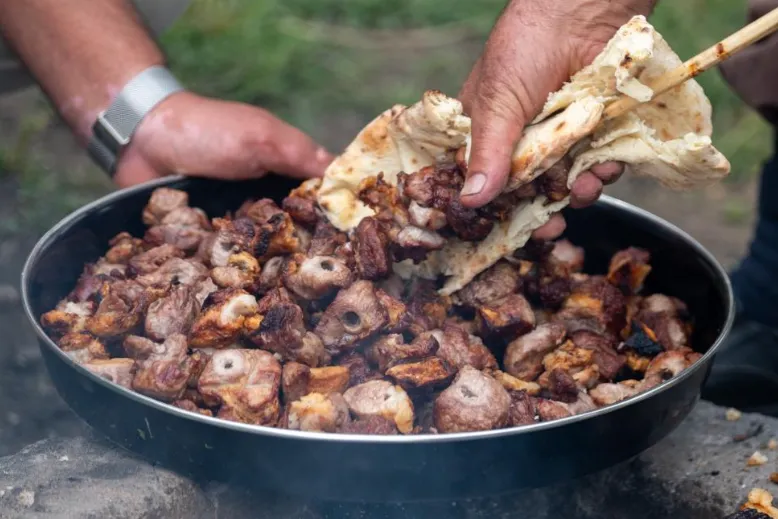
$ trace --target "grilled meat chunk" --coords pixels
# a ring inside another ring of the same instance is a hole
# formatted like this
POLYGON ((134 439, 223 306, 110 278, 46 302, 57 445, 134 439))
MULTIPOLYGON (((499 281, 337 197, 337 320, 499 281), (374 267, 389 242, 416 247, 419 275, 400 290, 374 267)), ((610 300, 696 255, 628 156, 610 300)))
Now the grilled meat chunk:
POLYGON ((354 283, 349 287, 340 291, 332 303, 328 306, 316 327, 315 332, 322 340, 328 352, 334 355, 354 348, 357 342, 366 339, 377 332, 387 324, 388 318, 386 310, 380 303, 373 284, 368 281, 361 280, 354 283))
POLYGON ((432 388, 444 386, 450 381, 455 372, 444 360, 438 357, 429 357, 420 361, 404 363, 393 366, 386 371, 386 376, 393 380, 399 385, 407 390, 411 390, 423 388, 432 388))
POLYGON ((179 208, 187 207, 189 200, 188 194, 183 191, 164 187, 155 189, 151 195, 149 201, 143 211, 142 218, 144 223, 148 226, 152 226, 160 224, 163 218, 173 210, 179 208))
POLYGON ((191 373, 193 365, 192 359, 187 355, 187 341, 185 336, 179 333, 175 333, 168 336, 162 344, 155 343, 148 339, 137 336, 128 336, 125 340, 123 346, 127 356, 135 359, 137 368, 132 381, 132 388, 139 393, 161 400, 170 402, 180 399, 187 386, 191 373))
POLYGON ((402 388, 384 380, 375 380, 358 385, 348 389, 343 395, 352 413, 357 416, 364 419, 373 416, 379 416, 393 421, 398 430, 405 435, 413 430, 414 414, 414 408, 411 400, 402 388))
POLYGON ((353 280, 352 274, 345 262, 340 259, 329 256, 319 256, 307 257, 302 254, 295 254, 286 260, 282 272, 283 282, 287 289, 299 297, 306 300, 314 300, 323 298, 342 288, 347 287, 353 280))
POLYGON ((456 298, 463 304, 473 308, 479 307, 497 302, 518 291, 521 287, 521 281, 519 272, 515 267, 506 261, 500 261, 474 278, 472 282, 456 293, 456 298))
POLYGON ((123 387, 130 389, 132 385, 133 376, 135 369, 135 360, 127 358, 113 358, 109 359, 96 359, 82 364, 85 368, 104 379, 123 387))
POLYGON ((511 398, 507 391, 496 381, 487 375, 469 366, 464 366, 459 372, 450 386, 439 394, 435 401, 434 414, 435 427, 439 432, 446 433, 478 431, 496 429, 504 427, 508 424, 511 402, 511 398))
POLYGON ((246 331, 252 331, 259 325, 257 300, 253 296, 240 289, 225 289, 213 293, 209 297, 202 312, 192 325, 189 337, 190 345, 197 348, 223 348, 233 343, 246 331))
POLYGON ((618 252, 612 257, 609 266, 607 280, 622 290, 625 294, 632 295, 637 294, 641 291, 644 282, 651 270, 650 263, 650 255, 647 250, 631 247, 618 252))
POLYGON ((105 360, 109 359, 109 355, 105 347, 97 338, 90 334, 85 332, 72 332, 64 335, 57 343, 61 350, 77 363, 82 364, 90 362, 94 360, 105 360))
POLYGON ((468 334, 465 330, 457 326, 446 325, 442 330, 434 330, 431 335, 436 339, 439 345, 436 355, 444 360, 454 368, 459 369, 469 366, 480 370, 497 368, 497 361, 492 353, 477 336, 468 334))
POLYGON ((343 396, 336 393, 331 394, 311 393, 290 404, 287 427, 291 430, 297 430, 315 432, 336 432, 342 429, 350 420, 349 408, 343 396))
POLYGON ((145 331, 147 336, 156 341, 162 341, 174 334, 187 334, 200 311, 200 307, 193 288, 185 285, 180 285, 172 288, 168 295, 153 302, 149 305, 145 320, 145 331))
POLYGON ((358 274, 361 279, 372 280, 378 280, 388 277, 391 271, 391 260, 389 252, 389 238, 381 228, 379 221, 371 216, 363 219, 355 230, 354 241, 354 253, 358 274))
POLYGON ((539 325, 535 330, 512 341, 506 349, 503 363, 505 371, 517 378, 528 381, 534 381, 543 371, 543 360, 546 355, 558 347, 564 341, 566 334, 564 327, 555 323, 539 325))

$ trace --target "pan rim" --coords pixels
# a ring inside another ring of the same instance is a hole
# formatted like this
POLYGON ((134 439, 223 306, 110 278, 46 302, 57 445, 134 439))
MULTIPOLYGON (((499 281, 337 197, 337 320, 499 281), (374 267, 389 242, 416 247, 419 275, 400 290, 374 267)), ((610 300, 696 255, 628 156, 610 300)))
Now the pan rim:
POLYGON ((734 320, 734 296, 730 280, 724 268, 714 256, 694 238, 675 225, 643 209, 608 195, 602 195, 597 203, 631 213, 673 234, 695 250, 724 283, 727 314, 725 322, 715 341, 708 350, 696 363, 678 375, 647 391, 625 400, 577 415, 551 421, 509 428, 485 431, 440 434, 387 436, 383 435, 350 434, 295 431, 266 426, 239 423, 194 413, 154 399, 118 385, 94 374, 67 356, 43 330, 31 307, 28 286, 31 279, 31 272, 47 245, 55 240, 57 236, 97 208, 147 190, 172 184, 190 178, 180 175, 161 178, 112 192, 70 213, 53 226, 38 240, 26 259, 21 276, 21 295, 25 314, 40 341, 65 363, 90 380, 122 396, 176 417, 232 431, 287 440, 301 440, 380 445, 433 444, 476 441, 528 434, 561 427, 613 413, 646 400, 679 384, 707 365, 731 330, 734 320))

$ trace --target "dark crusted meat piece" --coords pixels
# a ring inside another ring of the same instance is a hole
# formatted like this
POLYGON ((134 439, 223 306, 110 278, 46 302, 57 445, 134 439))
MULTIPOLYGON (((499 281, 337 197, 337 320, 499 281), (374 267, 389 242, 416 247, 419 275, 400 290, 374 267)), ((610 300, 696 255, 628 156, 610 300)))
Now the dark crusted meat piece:
POLYGON ((251 204, 245 211, 245 217, 248 218, 258 225, 265 224, 272 218, 283 214, 282 209, 271 199, 267 198, 263 198, 251 204))
POLYGON ((334 361, 335 365, 346 367, 349 371, 349 386, 353 386, 361 384, 368 381, 381 378, 381 374, 374 371, 370 366, 364 355, 358 352, 352 351, 338 358, 334 361))
POLYGON ((446 320, 450 306, 450 299, 439 296, 432 281, 420 279, 415 279, 409 287, 407 291, 410 300, 407 304, 409 318, 410 322, 409 329, 413 335, 418 335, 424 332, 441 328, 446 320))
POLYGON ((368 350, 368 354, 370 359, 378 368, 380 372, 384 372, 391 367, 401 363, 413 360, 420 360, 435 354, 438 350, 439 344, 432 333, 426 332, 417 337, 409 344, 405 343, 402 335, 395 334, 379 337, 371 346, 368 350))
POLYGON ((509 410, 509 416, 508 425, 514 427, 524 425, 532 424, 537 422, 537 413, 533 399, 528 394, 526 391, 509 391, 511 402, 509 410))
POLYGON ((494 336, 499 336, 509 339, 525 334, 535 327, 535 315, 529 302, 520 294, 514 293, 503 298, 477 308, 477 317, 481 335, 485 337, 494 336))
POLYGON ((314 227, 319 220, 316 210, 316 203, 315 199, 298 196, 292 194, 283 200, 282 204, 283 210, 290 214, 293 220, 297 223, 305 226, 314 227))
POLYGON ((464 241, 480 241, 485 239, 489 234, 494 226, 494 221, 482 216, 478 210, 464 207, 461 202, 458 194, 452 200, 446 211, 446 216, 448 225, 459 238, 464 241))
MULTIPOLYGON (((279 354, 284 359, 303 363, 311 367, 317 367, 329 360, 325 352, 323 343, 316 334, 307 331, 305 327, 303 310, 297 305, 289 302, 270 304, 266 301, 261 301, 257 308, 270 307, 264 312, 260 327, 250 335, 250 340, 259 347, 279 354)), ((262 299, 275 297, 273 295, 269 295, 262 299)))
POLYGON ((605 379, 610 380, 614 379, 618 373, 626 363, 626 357, 617 353, 615 349, 616 343, 612 337, 585 330, 580 330, 570 335, 570 339, 572 340, 576 347, 594 351, 593 358, 594 363, 598 366, 600 375, 605 379))
POLYGON ((504 361, 505 370, 510 374, 522 380, 533 381, 543 372, 543 359, 546 354, 554 350, 565 340, 566 334, 564 327, 554 323, 540 325, 531 332, 518 338, 509 344, 505 352, 504 361))
POLYGON ((321 220, 317 222, 313 236, 308 250, 308 254, 313 256, 318 255, 328 256, 333 255, 338 247, 342 246, 346 243, 347 239, 346 235, 339 231, 325 220, 321 220))
POLYGON ((401 194, 397 188, 389 184, 383 180, 383 174, 366 178, 362 180, 359 186, 359 199, 373 210, 376 214, 375 218, 380 221, 388 224, 393 223, 401 227, 404 227, 409 224, 409 218, 408 211, 401 198, 401 194))
POLYGON ((617 252, 611 259, 608 271, 607 280, 619 288, 626 294, 630 295, 639 293, 647 276, 651 272, 650 261, 650 255, 647 250, 631 247, 624 250, 617 252))
POLYGON ((441 164, 434 166, 429 166, 409 175, 404 175, 397 181, 403 183, 403 194, 423 207, 431 207, 445 212, 464 184, 464 176, 457 165, 441 164))
MULTIPOLYGON (((608 330, 616 334, 624 327, 625 319, 626 299, 619 289, 612 285, 603 276, 592 276, 574 284, 572 294, 565 300, 561 312, 556 316, 560 320, 584 320, 589 322, 595 331, 604 332, 608 330)), ((568 328, 570 332, 575 331, 568 328)))
POLYGON ((464 432, 490 430, 505 427, 508 423, 510 412, 511 398, 507 391, 494 379, 472 367, 466 366, 459 371, 452 384, 436 398, 434 409, 434 421, 436 429, 442 433, 464 432))
POLYGON ((185 336, 181 334, 171 334, 161 345, 148 339, 137 336, 129 336, 125 338, 123 345, 125 351, 128 356, 136 360, 137 369, 132 380, 132 388, 139 393, 164 401, 174 401, 180 398, 185 390, 191 374, 193 363, 191 359, 187 354, 187 341, 185 336))
POLYGON ((567 185, 568 181, 568 174, 573 162, 570 156, 566 155, 538 178, 539 188, 540 193, 544 194, 551 202, 557 202, 562 200, 570 194, 570 190, 567 185))
POLYGON ((387 324, 388 318, 387 313, 377 297, 375 288, 371 282, 361 280, 354 283, 349 287, 340 291, 333 302, 328 306, 317 325, 315 332, 322 340, 327 350, 333 355, 344 352, 355 347, 357 342, 365 339, 376 333, 387 324))
POLYGON ((379 280, 387 277, 391 271, 391 260, 389 254, 389 241, 387 235, 383 232, 377 219, 372 217, 362 218, 355 231, 354 240, 354 251, 359 278, 370 280, 379 280))
POLYGON ((567 371, 557 368, 549 371, 548 382, 548 389, 551 399, 564 402, 571 403, 576 401, 578 394, 578 386, 572 376, 567 371))

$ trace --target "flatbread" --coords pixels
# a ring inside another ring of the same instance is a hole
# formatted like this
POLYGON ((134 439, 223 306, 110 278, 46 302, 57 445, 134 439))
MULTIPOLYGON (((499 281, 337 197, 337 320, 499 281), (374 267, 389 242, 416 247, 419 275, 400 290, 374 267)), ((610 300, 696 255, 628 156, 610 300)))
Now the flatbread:
MULTIPOLYGON (((558 91, 551 94, 541 113, 525 131, 512 156, 510 175, 505 191, 516 189, 538 177, 567 154, 574 160, 567 184, 593 165, 608 161, 624 162, 631 173, 653 178, 673 190, 699 187, 721 180, 730 172, 729 161, 711 144, 711 106, 699 84, 692 80, 656 98, 647 84, 656 77, 680 65, 682 61, 643 16, 636 16, 621 28, 591 65, 576 74, 558 91), (602 122, 603 108, 623 94, 645 103, 629 113, 610 121, 602 122)), ((459 102, 435 90, 424 93, 421 101, 409 107, 395 106, 371 122, 327 171, 317 199, 332 223, 343 231, 354 228, 362 218, 374 213, 357 199, 356 192, 361 179, 383 173, 387 182, 395 184, 399 172, 413 172, 431 164, 453 162, 457 151, 464 146, 466 161, 470 150, 470 121, 459 102)), ((473 243, 450 240, 446 246, 420 265, 404 264, 394 266, 401 276, 445 274, 448 278, 441 293, 450 294, 462 288, 478 274, 525 244, 533 232, 569 203, 569 198, 552 204, 543 195, 516 207, 507 221, 497 225, 483 242, 473 243)))

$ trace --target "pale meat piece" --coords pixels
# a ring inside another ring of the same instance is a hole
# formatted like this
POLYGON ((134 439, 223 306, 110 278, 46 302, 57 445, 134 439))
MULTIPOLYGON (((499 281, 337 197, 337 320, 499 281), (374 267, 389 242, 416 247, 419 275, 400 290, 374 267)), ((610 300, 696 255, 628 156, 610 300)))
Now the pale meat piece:
POLYGON ((84 363, 83 367, 100 377, 120 386, 130 389, 132 384, 134 369, 135 371, 135 360, 127 358, 114 358, 110 359, 97 359, 84 363))
POLYGON ((189 337, 190 345, 197 348, 223 348, 234 342, 244 333, 248 331, 253 331, 259 324, 257 300, 253 296, 240 289, 227 289, 211 293, 202 312, 192 325, 189 337))
POLYGON ((315 334, 322 340, 327 351, 332 354, 342 353, 355 347, 357 342, 366 339, 376 333, 387 324, 388 318, 387 312, 380 303, 373 284, 368 281, 361 280, 355 282, 349 287, 340 291, 334 300, 326 309, 315 329, 315 334))
POLYGON ((313 392, 290 404, 287 421, 287 429, 314 432, 323 432, 334 433, 342 429, 350 420, 349 407, 341 394, 323 394, 313 392))
POLYGON ((250 424, 274 426, 280 417, 279 391, 282 371, 281 366, 271 353, 260 350, 230 349, 215 352, 201 376, 198 385, 198 390, 210 405, 221 405, 217 417, 250 424))
POLYGON ((169 294, 151 303, 148 308, 145 319, 145 332, 148 337, 156 341, 162 341, 174 334, 187 334, 200 311, 200 305, 197 300, 193 289, 185 285, 180 285, 172 288, 169 294))
POLYGON ((565 328, 557 323, 542 324, 531 332, 518 338, 510 343, 506 349, 503 362, 505 371, 517 378, 527 381, 534 381, 543 371, 543 360, 546 355, 562 344, 566 336, 565 328))
POLYGON ((436 429, 442 433, 481 431, 501 428, 507 426, 510 414, 511 398, 507 391, 494 379, 472 367, 465 366, 459 372, 450 386, 441 392, 435 400, 434 409, 434 421, 436 429))
POLYGON ((595 403, 599 406, 606 406, 626 399, 636 395, 641 391, 640 382, 636 380, 630 380, 617 383, 602 383, 591 389, 589 393, 595 403))
POLYGON ((344 261, 338 258, 330 256, 316 256, 308 257, 302 254, 294 254, 286 259, 282 269, 282 277, 284 286, 292 293, 305 300, 316 300, 330 295, 341 289, 350 285, 353 280, 353 275, 344 261))
POLYGON ((657 341, 666 351, 682 350, 688 347, 689 340, 687 328, 680 318, 678 307, 673 299, 663 295, 657 294, 644 298, 641 302, 640 308, 633 319, 649 329, 651 338, 657 341))
POLYGON ((173 210, 164 217, 159 224, 148 229, 144 236, 144 241, 149 244, 154 245, 170 244, 181 250, 188 252, 193 252, 197 250, 200 244, 209 234, 210 224, 206 215, 202 210, 188 207, 181 207, 173 210))
POLYGON ((175 209, 188 206, 189 196, 185 191, 162 187, 154 190, 151 195, 149 201, 143 211, 142 218, 144 223, 148 226, 158 225, 166 215, 175 209))
POLYGON ((64 335, 57 343, 60 349, 69 357, 77 363, 82 364, 95 360, 105 360, 109 359, 109 355, 105 347, 97 338, 90 334, 85 332, 72 332, 64 335))
POLYGON ((545 422, 577 415, 596 409, 597 406, 588 394, 584 392, 579 392, 577 400, 572 403, 568 403, 541 398, 537 398, 534 403, 541 421, 545 422))
POLYGON ((281 286, 282 280, 283 267, 285 260, 281 255, 270 259, 262 266, 258 281, 260 282, 258 288, 260 293, 265 293, 281 286))
POLYGON ((136 255, 130 259, 128 263, 131 269, 139 275, 148 274, 154 272, 169 260, 173 258, 183 258, 185 254, 184 251, 170 244, 163 244, 136 255))
POLYGON ((479 275, 469 284, 455 294, 455 298, 463 304, 475 308, 496 302, 518 291, 521 287, 521 279, 518 270, 511 264, 506 261, 501 261, 479 275))
POLYGON ((504 388, 510 392, 524 392, 531 396, 535 396, 539 394, 541 389, 540 385, 534 382, 528 382, 517 378, 509 374, 499 370, 485 370, 485 373, 489 375, 500 383, 504 388))
POLYGON ((344 366, 325 366, 327 367, 314 368, 310 369, 309 378, 307 389, 307 393, 316 393, 327 394, 336 393, 341 394, 348 388, 350 379, 349 369, 344 366))
POLYGON ((435 330, 431 333, 439 345, 436 355, 447 362, 451 366, 456 369, 463 369, 466 365, 480 370, 497 368, 497 362, 494 356, 479 337, 468 334, 462 327, 447 325, 441 330, 435 330))
POLYGON ((207 267, 198 261, 191 259, 172 258, 164 263, 156 270, 152 272, 138 276, 136 281, 145 287, 160 288, 166 288, 174 284, 193 285, 205 279, 209 273, 207 267))
POLYGON ((583 271, 585 255, 583 248, 576 246, 566 239, 561 239, 554 242, 553 246, 547 255, 543 258, 540 267, 544 274, 555 277, 568 278, 571 274, 583 271))
POLYGON ((398 430, 403 434, 411 433, 414 423, 414 410, 413 403, 402 388, 384 380, 376 380, 364 383, 348 389, 343 395, 352 413, 357 416, 364 419, 373 416, 379 416, 393 421, 398 430))
POLYGON ((181 409, 198 414, 205 416, 213 417, 213 412, 208 409, 204 409, 198 406, 194 401, 186 399, 173 401, 172 405, 181 409))
POLYGON ((645 391, 654 387, 676 376, 699 360, 703 355, 688 349, 663 352, 658 355, 649 363, 643 380, 641 383, 641 390, 645 391))
POLYGON ((129 336, 124 339, 123 347, 128 357, 135 359, 137 368, 132 381, 132 389, 140 393, 159 400, 170 402, 181 398, 190 378, 193 365, 191 358, 187 354, 187 341, 185 336, 181 334, 172 334, 164 342, 160 344, 139 336, 129 336))

